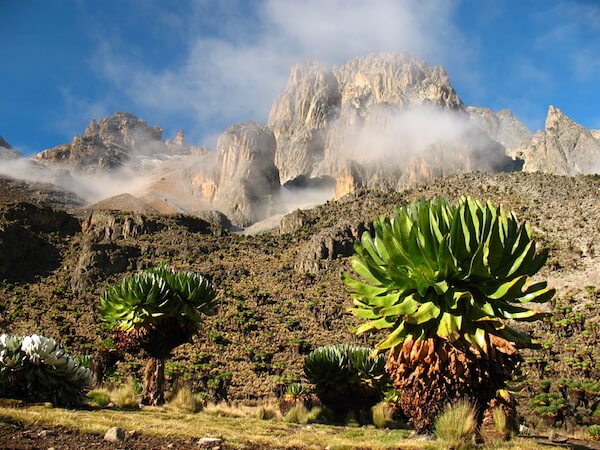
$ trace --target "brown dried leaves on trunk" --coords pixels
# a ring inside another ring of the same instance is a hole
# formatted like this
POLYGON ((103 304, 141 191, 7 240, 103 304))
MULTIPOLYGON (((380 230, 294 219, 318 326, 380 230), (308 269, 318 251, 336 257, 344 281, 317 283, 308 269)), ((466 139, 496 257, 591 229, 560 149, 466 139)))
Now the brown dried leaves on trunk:
MULTIPOLYGON (((389 353, 386 368, 395 386, 401 394, 399 407, 419 433, 431 431, 436 416, 444 410, 444 406, 461 398, 469 399, 482 411, 496 395, 497 390, 504 387, 521 358, 512 344, 504 340, 492 336, 488 343, 488 353, 483 353, 473 348, 463 351, 453 346, 445 340, 431 338, 419 341, 408 338, 402 346, 394 347, 389 353)), ((478 419, 482 421, 482 413, 478 419)))

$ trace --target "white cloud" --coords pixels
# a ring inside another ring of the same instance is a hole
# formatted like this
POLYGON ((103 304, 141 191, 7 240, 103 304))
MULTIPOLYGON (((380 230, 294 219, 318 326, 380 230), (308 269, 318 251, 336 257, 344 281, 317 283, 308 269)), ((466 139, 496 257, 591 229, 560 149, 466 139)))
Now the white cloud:
MULTIPOLYGON (((242 3, 227 2, 214 13, 212 4, 197 1, 189 16, 192 21, 203 15, 220 14, 225 19, 218 37, 208 37, 201 26, 197 29, 166 19, 162 23, 176 23, 185 29, 187 53, 183 64, 156 70, 142 64, 126 50, 107 41, 100 50, 97 61, 105 77, 142 108, 151 108, 156 116, 187 112, 200 124, 213 124, 216 128, 232 122, 251 120, 264 122, 274 98, 283 88, 292 64, 306 58, 314 59, 326 64, 341 64, 352 57, 378 51, 408 51, 434 64, 443 64, 450 58, 455 61, 468 58, 468 47, 460 32, 452 23, 455 1, 440 0, 372 1, 346 0, 322 0, 288 1, 266 0, 257 6, 256 20, 245 20, 236 12, 242 3)), ((217 129, 207 129, 206 134, 215 133, 217 129)))

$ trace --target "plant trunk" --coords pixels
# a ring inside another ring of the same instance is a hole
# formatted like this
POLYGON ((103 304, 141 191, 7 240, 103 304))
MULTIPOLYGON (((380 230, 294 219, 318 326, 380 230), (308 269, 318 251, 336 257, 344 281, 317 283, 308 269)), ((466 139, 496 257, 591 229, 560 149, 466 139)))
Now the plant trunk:
POLYGON ((156 358, 151 357, 148 361, 144 373, 144 390, 142 398, 142 405, 157 406, 164 404, 164 359, 156 358))
POLYGON ((104 350, 97 353, 94 357, 90 368, 92 372, 92 385, 97 388, 101 386, 104 380, 107 370, 115 365, 116 362, 122 359, 122 354, 114 350, 104 350))
POLYGON ((496 397, 496 392, 505 385, 519 361, 519 356, 512 344, 493 336, 488 343, 488 354, 480 354, 476 349, 471 349, 467 352, 460 350, 444 340, 432 338, 419 341, 408 339, 400 346, 394 347, 389 353, 386 369, 400 394, 399 407, 419 433, 431 432, 435 419, 443 410, 445 406, 463 398, 467 399, 475 405, 479 412, 479 424, 483 418, 483 411, 491 400, 496 397))

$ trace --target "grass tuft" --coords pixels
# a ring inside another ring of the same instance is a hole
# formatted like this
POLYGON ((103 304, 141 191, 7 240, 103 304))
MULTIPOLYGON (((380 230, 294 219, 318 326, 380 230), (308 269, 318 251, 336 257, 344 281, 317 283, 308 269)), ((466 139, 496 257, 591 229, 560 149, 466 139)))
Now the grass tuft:
POLYGON ((284 417, 284 421, 290 423, 305 424, 312 423, 316 422, 320 420, 323 414, 322 408, 318 407, 314 407, 309 411, 304 404, 298 404, 288 411, 284 417))
POLYGON ((280 418, 279 410, 277 406, 266 404, 268 405, 259 405, 256 409, 256 418, 263 420, 272 420, 280 418))
POLYGON ((382 429, 386 428, 390 428, 395 424, 394 415, 394 409, 388 402, 382 401, 371 408, 372 416, 372 421, 375 427, 382 429))
POLYGON ((203 403, 200 397, 193 393, 191 389, 187 386, 183 386, 178 390, 176 394, 168 403, 167 407, 171 409, 186 413, 197 413, 201 411, 203 407, 203 403))
POLYGON ((88 404, 93 407, 101 408, 105 408, 110 404, 111 400, 110 391, 103 389, 95 389, 97 390, 92 390, 87 393, 88 404))
POLYGON ((122 385, 111 392, 110 397, 115 406, 121 409, 139 409, 138 391, 137 387, 133 381, 133 379, 126 384, 122 385))
POLYGON ((446 410, 436 418, 434 428, 436 437, 444 446, 444 448, 456 450, 464 450, 472 448, 474 435, 477 429, 477 416, 475 407, 469 402, 465 400, 460 400, 455 404, 446 408, 446 410))
POLYGON ((502 407, 497 406, 493 409, 492 414, 494 422, 494 426, 496 431, 504 436, 508 436, 510 433, 510 428, 508 424, 508 420, 507 416, 502 407))

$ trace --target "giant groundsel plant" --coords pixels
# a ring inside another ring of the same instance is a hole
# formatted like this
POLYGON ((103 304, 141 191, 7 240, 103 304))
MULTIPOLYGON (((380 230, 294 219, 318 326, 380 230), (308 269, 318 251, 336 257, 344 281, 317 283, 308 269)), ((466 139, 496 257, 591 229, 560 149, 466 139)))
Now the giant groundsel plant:
POLYGON ((360 278, 344 275, 344 280, 350 289, 354 302, 351 312, 365 321, 355 330, 358 334, 375 330, 388 331, 375 347, 379 351, 390 349, 387 368, 397 387, 408 394, 404 407, 416 411, 415 427, 422 430, 430 429, 434 416, 442 409, 447 398, 469 396, 483 407, 490 401, 497 388, 502 387, 519 361, 516 348, 537 345, 531 336, 513 327, 514 321, 535 321, 544 313, 527 305, 534 303, 544 303, 554 295, 554 289, 548 288, 545 282, 531 283, 530 279, 546 262, 547 252, 538 252, 530 226, 519 222, 513 213, 464 196, 454 205, 443 199, 415 202, 407 207, 398 208, 392 218, 380 217, 374 221, 374 236, 366 231, 356 243, 352 266, 360 278), (454 383, 436 387, 434 383, 442 383, 444 370, 454 383), (431 383, 431 392, 424 392, 431 383))
POLYGON ((203 315, 211 315, 215 313, 216 293, 209 281, 197 272, 179 271, 161 265, 127 277, 104 293, 100 301, 99 314, 101 318, 112 332, 113 338, 118 348, 131 353, 144 352, 149 358, 144 375, 145 389, 142 401, 146 404, 154 405, 163 403, 164 361, 175 347, 190 341, 198 329, 203 315))
POLYGON ((73 406, 82 402, 84 392, 91 386, 91 371, 81 365, 60 347, 54 339, 34 334, 26 337, 4 334, 0 338, 0 396, 12 397, 35 402, 51 402, 58 406, 73 406))

